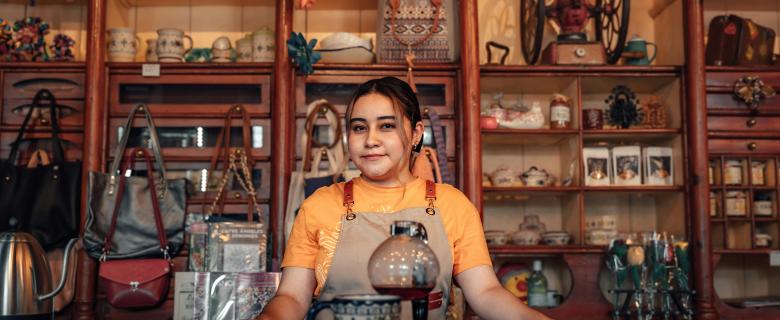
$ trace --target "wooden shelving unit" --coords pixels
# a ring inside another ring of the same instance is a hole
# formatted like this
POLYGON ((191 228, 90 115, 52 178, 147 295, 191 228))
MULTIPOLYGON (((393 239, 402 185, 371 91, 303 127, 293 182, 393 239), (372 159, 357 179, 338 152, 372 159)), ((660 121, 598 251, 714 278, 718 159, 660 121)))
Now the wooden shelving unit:
MULTIPOLYGON (((718 298, 711 279, 718 278, 714 267, 725 257, 765 257, 767 250, 712 248, 712 242, 726 241, 729 223, 739 223, 742 231, 753 232, 756 224, 780 224, 776 218, 750 217, 742 219, 723 216, 709 219, 707 208, 709 188, 700 182, 707 172, 707 139, 718 148, 746 147, 731 140, 758 139, 760 148, 777 148, 770 142, 780 135, 765 129, 780 126, 771 116, 780 116, 780 99, 774 98, 763 105, 756 129, 736 129, 714 121, 727 115, 734 124, 751 119, 729 96, 734 75, 752 73, 775 82, 779 67, 704 67, 704 16, 716 11, 700 1, 653 2, 653 17, 638 13, 633 25, 653 25, 650 29, 630 30, 646 37, 658 33, 659 42, 675 43, 685 37, 684 49, 661 46, 661 66, 526 66, 514 51, 510 60, 515 66, 480 65, 485 41, 506 36, 519 49, 519 34, 503 35, 486 18, 500 6, 488 6, 486 0, 462 0, 452 11, 460 17, 459 44, 460 60, 449 64, 416 64, 415 79, 433 94, 423 98, 423 104, 437 111, 446 125, 448 166, 456 173, 458 187, 482 210, 485 227, 515 225, 523 215, 505 207, 535 203, 530 210, 553 208, 540 213, 557 217, 547 225, 568 231, 572 236, 571 246, 494 246, 489 252, 503 261, 544 257, 568 279, 567 299, 560 306, 542 311, 555 318, 578 319, 606 318, 612 307, 603 296, 597 277, 603 266, 604 247, 585 245, 584 220, 602 209, 589 206, 608 197, 620 204, 625 220, 634 216, 686 236, 690 241, 695 271, 691 277, 697 292, 696 303, 701 319, 714 319, 719 315, 737 320, 752 315, 771 317, 778 313, 744 312, 728 307, 718 298), (674 186, 593 187, 584 185, 581 149, 595 142, 617 144, 624 141, 641 144, 670 146, 676 149, 674 186), (524 100, 539 99, 545 107, 550 94, 559 91, 573 98, 572 130, 484 130, 479 128, 480 105, 490 104, 490 93, 499 90, 524 94, 524 100), (674 114, 667 129, 582 130, 581 110, 600 105, 612 87, 622 83, 637 91, 640 100, 651 94, 663 95, 674 114), (573 185, 545 187, 482 187, 483 174, 495 168, 489 149, 503 150, 505 158, 522 153, 527 162, 516 169, 524 172, 535 158, 557 159, 541 163, 560 179, 568 172, 571 160, 575 162, 573 185), (645 205, 635 201, 634 196, 660 204, 647 212, 629 212, 645 205), (499 211, 510 222, 499 223, 490 219, 499 211), (709 131, 701 124, 709 120, 709 131)), ((372 64, 316 64, 313 77, 295 76, 284 42, 292 31, 307 31, 307 39, 335 31, 321 24, 339 18, 341 30, 370 37, 375 28, 376 2, 336 0, 317 3, 311 11, 294 10, 294 0, 258 0, 225 3, 212 1, 85 0, 75 2, 55 0, 37 2, 41 14, 56 13, 83 18, 66 32, 81 36, 76 63, 0 63, 0 87, 5 87, 11 74, 28 73, 50 76, 77 74, 84 78, 82 101, 83 113, 66 126, 81 146, 74 150, 84 159, 84 170, 103 170, 110 157, 115 121, 125 116, 128 103, 118 101, 119 83, 161 84, 171 78, 185 83, 260 85, 263 102, 253 106, 252 116, 268 139, 253 157, 259 162, 263 186, 259 192, 276 244, 281 240, 279 219, 284 216, 289 177, 300 158, 297 137, 306 104, 328 92, 342 115, 346 106, 342 92, 323 90, 330 84, 356 85, 375 76, 406 76, 406 65, 372 64), (193 36, 195 47, 209 47, 214 38, 225 34, 234 40, 265 25, 275 29, 277 44, 274 63, 208 64, 161 64, 161 78, 147 78, 140 75, 146 39, 154 38, 158 27, 176 27, 193 36), (142 40, 134 63, 107 62, 106 29, 118 27, 134 28, 142 40)), ((155 309, 135 311, 108 309, 96 287, 97 262, 82 253, 79 260, 79 279, 75 302, 62 318, 157 319, 171 317, 172 299, 155 309)), ((158 119, 170 128, 212 123, 229 103, 216 103, 208 108, 191 103, 192 110, 157 102, 158 119)), ((180 173, 201 168, 209 151, 190 148, 171 148, 165 151, 171 171, 180 173)), ((14 126, 7 114, 9 94, 5 89, 0 92, 3 108, 0 127, 0 158, 14 126)), ((20 12, 27 2, 15 0, 0 6, 1 12, 20 12), (14 11, 2 10, 12 5, 14 11)), ((775 187, 745 187, 749 192, 779 192, 775 187)), ((637 1, 631 4, 641 13, 650 12, 650 5, 637 1)), ((519 13, 519 0, 504 9, 519 13)), ((713 191, 725 192, 729 186, 716 186, 713 191)), ((751 153, 747 156, 769 156, 773 153, 751 153)), ((199 208, 201 202, 193 200, 190 207, 199 208)), ((181 270, 182 260, 179 256, 175 267, 181 270)), ((739 265, 739 258, 728 263, 739 265)))

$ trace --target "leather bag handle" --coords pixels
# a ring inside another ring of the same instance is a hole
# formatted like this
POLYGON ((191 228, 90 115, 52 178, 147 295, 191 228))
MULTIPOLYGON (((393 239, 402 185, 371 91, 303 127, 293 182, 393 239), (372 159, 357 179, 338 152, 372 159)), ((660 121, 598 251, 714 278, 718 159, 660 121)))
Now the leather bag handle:
MULTIPOLYGON (((218 135, 215 147, 210 160, 210 166, 207 174, 206 183, 210 182, 214 173, 217 168, 220 157, 223 159, 223 168, 222 179, 224 179, 228 173, 231 162, 232 153, 237 152, 242 149, 237 148, 231 153, 232 122, 234 117, 240 117, 242 121, 242 126, 243 152, 246 156, 246 160, 248 168, 254 168, 254 160, 251 156, 251 127, 250 120, 245 108, 241 105, 235 105, 226 112, 222 129, 218 135)), ((220 203, 219 214, 221 215, 224 210, 224 187, 217 192, 215 197, 222 200, 220 203)), ((206 214, 207 195, 204 191, 202 198, 202 212, 206 214)), ((252 211, 252 199, 248 199, 249 206, 252 211)), ((249 170, 250 175, 245 178, 251 182, 251 170, 249 170)))
POLYGON ((140 112, 144 114, 146 124, 150 134, 152 150, 155 158, 155 162, 160 173, 160 181, 159 186, 160 197, 164 197, 167 187, 166 169, 162 155, 156 128, 154 124, 150 110, 146 105, 141 103, 133 107, 123 127, 123 133, 114 151, 114 158, 111 165, 109 173, 109 186, 108 191, 110 195, 115 189, 117 175, 122 175, 119 171, 120 164, 123 158, 124 151, 128 142, 133 120, 136 114, 140 112))
POLYGON ((326 147, 329 149, 334 147, 342 142, 343 129, 340 121, 337 120, 332 122, 329 121, 329 125, 335 127, 335 135, 333 140, 330 144, 326 146, 314 141, 313 133, 314 129, 314 124, 319 117, 325 117, 329 112, 333 115, 335 119, 338 119, 338 112, 333 105, 323 100, 314 107, 307 116, 305 127, 306 143, 304 148, 303 170, 307 172, 311 170, 312 162, 310 151, 314 147, 326 147))
POLYGON ((231 176, 235 177, 243 189, 247 192, 248 198, 249 213, 247 216, 247 222, 253 222, 253 216, 256 212, 262 224, 262 216, 257 202, 256 193, 251 177, 251 172, 247 164, 247 155, 240 152, 234 152, 229 155, 228 163, 224 169, 223 175, 220 181, 217 194, 207 214, 210 215, 214 213, 214 210, 219 203, 219 216, 224 210, 224 199, 223 195, 226 188, 227 182, 231 176))
MULTIPOLYGON (((170 259, 168 252, 169 248, 161 216, 159 202, 155 189, 156 190, 154 175, 154 168, 148 151, 144 148, 140 147, 135 147, 131 155, 124 157, 122 172, 126 172, 129 168, 134 167, 136 158, 142 158, 146 161, 149 192, 150 195, 160 248, 166 259, 170 259)), ((103 245, 103 253, 100 260, 105 262, 106 256, 110 251, 111 241, 116 228, 117 220, 125 190, 126 175, 124 173, 119 175, 119 185, 115 200, 111 223, 103 245)))
POLYGON ((60 135, 61 129, 56 114, 56 107, 57 105, 55 96, 48 89, 40 89, 35 95, 33 99, 32 104, 27 113, 18 132, 16 139, 11 144, 12 148, 8 157, 6 160, 7 163, 12 163, 18 154, 19 147, 22 142, 25 133, 30 125, 30 121, 34 112, 38 109, 44 107, 42 104, 43 101, 48 101, 48 106, 51 116, 51 129, 52 127, 51 140, 55 143, 52 147, 54 156, 53 161, 54 164, 64 162, 64 149, 60 135))

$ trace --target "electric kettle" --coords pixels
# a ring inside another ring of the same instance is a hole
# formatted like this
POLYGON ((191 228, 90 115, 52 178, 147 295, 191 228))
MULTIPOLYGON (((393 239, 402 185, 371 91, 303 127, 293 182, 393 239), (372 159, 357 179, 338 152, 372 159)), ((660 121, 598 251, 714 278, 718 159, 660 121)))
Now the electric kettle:
POLYGON ((52 290, 52 277, 45 253, 39 243, 31 234, 22 232, 2 232, 0 236, 0 276, 2 280, 0 284, 0 319, 16 319, 22 316, 28 316, 23 319, 39 319, 52 318, 53 306, 52 298, 60 292, 64 286, 67 276, 67 264, 72 249, 78 238, 71 239, 68 243, 64 255, 61 280, 57 286, 52 290))

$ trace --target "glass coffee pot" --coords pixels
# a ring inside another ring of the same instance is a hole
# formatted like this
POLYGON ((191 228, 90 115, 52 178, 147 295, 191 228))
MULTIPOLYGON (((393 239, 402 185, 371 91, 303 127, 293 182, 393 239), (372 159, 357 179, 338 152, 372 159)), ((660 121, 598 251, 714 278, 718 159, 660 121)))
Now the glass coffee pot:
POLYGON ((368 274, 372 285, 379 294, 398 295, 404 300, 412 300, 414 320, 427 319, 428 303, 428 294, 435 286, 440 270, 438 259, 433 251, 427 244, 427 231, 421 223, 414 221, 395 221, 390 227, 391 236, 377 247, 370 258, 368 266, 368 274))

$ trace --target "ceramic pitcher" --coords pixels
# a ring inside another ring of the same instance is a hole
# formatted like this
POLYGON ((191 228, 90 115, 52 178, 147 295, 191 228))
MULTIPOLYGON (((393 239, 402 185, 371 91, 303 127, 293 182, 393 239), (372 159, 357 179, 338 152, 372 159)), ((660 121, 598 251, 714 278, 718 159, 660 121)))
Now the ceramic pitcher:
POLYGON ((275 36, 272 30, 267 28, 263 28, 252 33, 253 53, 253 62, 273 62, 275 54, 275 36))
POLYGON ((157 45, 157 55, 160 62, 181 62, 184 60, 184 56, 192 49, 193 45, 192 38, 187 35, 181 30, 173 28, 164 28, 156 30, 158 34, 157 45), (189 39, 189 46, 185 48, 183 39, 189 39))
POLYGON ((146 54, 146 61, 149 62, 156 62, 158 61, 157 50, 157 39, 155 38, 153 39, 147 39, 146 41, 147 45, 146 54))
POLYGON ((253 62, 253 39, 250 33, 247 36, 236 41, 236 51, 237 59, 236 57, 237 62, 253 62))
POLYGON ((129 28, 114 28, 108 30, 108 57, 111 62, 133 62, 136 56, 138 44, 139 42, 134 30, 129 28))

